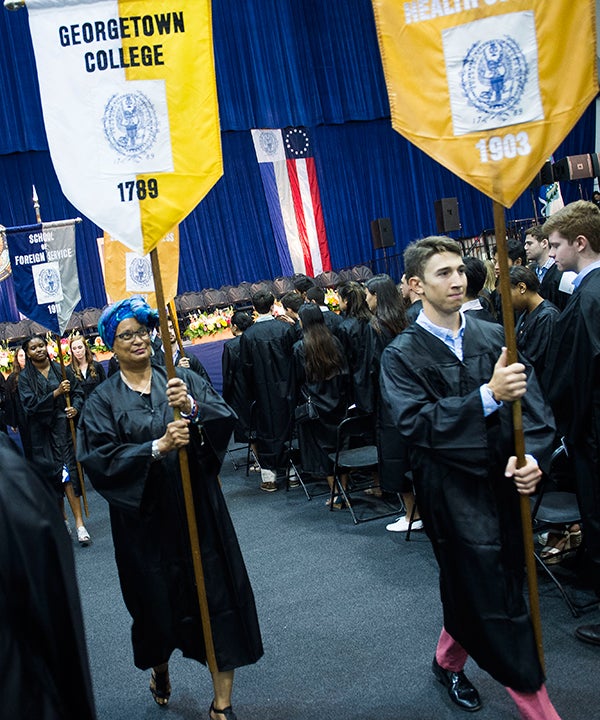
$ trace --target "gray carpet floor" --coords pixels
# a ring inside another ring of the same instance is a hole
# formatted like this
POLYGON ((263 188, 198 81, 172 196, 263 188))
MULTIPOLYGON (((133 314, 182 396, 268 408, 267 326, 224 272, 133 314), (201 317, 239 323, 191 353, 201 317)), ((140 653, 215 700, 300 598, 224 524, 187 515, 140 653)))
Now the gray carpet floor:
MULTIPOLYGON (((441 624, 436 565, 425 534, 417 532, 407 544, 403 535, 386 532, 384 518, 354 526, 347 511, 328 512, 322 496, 308 501, 301 488, 268 494, 258 490, 259 480, 254 472, 249 479, 227 459, 222 472, 223 485, 254 589, 266 653, 257 664, 237 671, 233 703, 239 720, 441 720, 464 717, 461 710, 451 705, 443 688, 433 680, 430 666, 441 624)), ((106 502, 89 488, 90 519, 86 522, 94 543, 88 548, 74 548, 99 720, 193 720, 206 717, 212 694, 208 670, 176 653, 171 662, 172 699, 166 710, 155 705, 148 690, 149 674, 134 668, 130 640, 130 620, 122 600, 115 566, 106 502)), ((574 638, 574 629, 581 623, 600 623, 598 608, 575 620, 558 594, 542 577, 540 588, 545 652, 549 693, 563 720, 592 720, 600 717, 600 648, 583 644, 574 638)), ((480 691, 485 706, 476 716, 482 720, 519 718, 506 691, 469 660, 466 671, 480 691)))

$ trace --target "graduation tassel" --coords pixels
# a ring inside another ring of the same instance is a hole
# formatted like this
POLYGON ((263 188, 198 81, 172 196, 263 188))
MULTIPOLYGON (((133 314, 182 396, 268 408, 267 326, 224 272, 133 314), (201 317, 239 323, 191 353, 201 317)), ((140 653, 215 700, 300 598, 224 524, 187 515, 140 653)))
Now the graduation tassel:
MULTIPOLYGON (((493 206, 494 226, 498 260, 503 322, 507 352, 507 364, 518 363, 514 318, 508 262, 508 255, 504 207, 494 199, 493 206)), ((519 494, 523 537, 526 565, 530 612, 539 659, 542 669, 545 669, 539 602, 539 596, 534 551, 530 501, 528 496, 519 494)), ((526 462, 521 400, 515 400, 512 405, 513 427, 517 467, 522 467, 526 462)))
MULTIPOLYGON (((211 626, 199 541, 190 476, 187 449, 183 446, 178 452, 191 551, 205 645, 207 662, 211 675, 219 672, 217 665, 211 626)), ((157 248, 153 248, 150 253, 159 317, 161 336, 165 350, 165 361, 168 379, 176 377, 171 346, 163 288, 157 248)), ((180 419, 181 415, 178 408, 174 408, 174 415, 176 420, 180 419)))

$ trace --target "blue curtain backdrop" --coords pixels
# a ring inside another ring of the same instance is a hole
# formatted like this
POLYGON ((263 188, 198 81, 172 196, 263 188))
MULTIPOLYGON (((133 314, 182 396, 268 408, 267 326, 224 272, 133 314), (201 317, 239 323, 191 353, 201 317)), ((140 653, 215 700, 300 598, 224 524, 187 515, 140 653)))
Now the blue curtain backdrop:
MULTIPOLYGON (((463 236, 474 235, 493 225, 491 202, 391 130, 389 111, 370 0, 324 3, 320 0, 221 0, 213 6, 215 52, 225 175, 181 226, 180 292, 275 277, 281 273, 250 132, 255 127, 309 126, 313 141, 324 215, 334 269, 371 260, 370 220, 381 217, 391 217, 398 253, 410 240, 436 231, 434 201, 443 197, 458 198, 463 236)), ((36 185, 44 221, 62 219, 79 215, 62 194, 48 154, 26 11, 10 13, 0 9, 0 90, 3 100, 0 110, 0 223, 6 226, 34 223, 31 186, 36 185)), ((103 231, 86 218, 77 231, 77 250, 82 299, 79 308, 106 304, 96 241, 103 231)), ((593 151, 595 139, 595 109, 593 104, 555 153, 556 158, 593 151)), ((0 284, 0 320, 17 320, 10 280, 0 284)), ((533 217, 532 196, 527 191, 507 213, 507 220, 533 217)), ((575 183, 562 183, 565 202, 579 198, 580 187, 575 183)), ((585 197, 591 196, 591 180, 581 185, 585 197)))

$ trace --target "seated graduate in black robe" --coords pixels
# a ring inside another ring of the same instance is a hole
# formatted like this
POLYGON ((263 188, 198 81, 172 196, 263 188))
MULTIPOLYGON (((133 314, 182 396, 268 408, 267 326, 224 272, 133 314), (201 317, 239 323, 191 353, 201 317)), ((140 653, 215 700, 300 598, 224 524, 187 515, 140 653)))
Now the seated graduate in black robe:
POLYGON ((250 424, 250 405, 240 358, 240 343, 242 334, 253 324, 253 317, 245 311, 235 311, 230 322, 234 338, 224 343, 222 358, 223 398, 236 413, 238 418, 234 428, 234 440, 239 443, 245 443, 249 442, 250 424))
MULTIPOLYGON (((338 426, 345 417, 350 403, 350 381, 348 367, 341 344, 326 325, 320 308, 314 304, 304 304, 299 312, 303 330, 303 339, 294 345, 294 374, 296 386, 296 405, 303 405, 309 398, 318 412, 318 417, 297 425, 298 438, 302 470, 315 477, 328 479, 329 486, 333 487, 333 464, 328 454, 335 452, 338 426)), ((334 507, 341 507, 341 499, 335 498, 334 507)))
MULTIPOLYGON (((550 250, 560 271, 574 271, 578 273, 574 282, 575 290, 557 322, 553 347, 542 381, 555 415, 559 432, 565 439, 574 466, 577 495, 583 522, 584 570, 587 581, 592 583, 596 593, 600 596, 600 459, 598 446, 600 433, 600 211, 593 202, 577 201, 566 206, 550 217, 542 227, 549 238, 550 250)), ((600 624, 577 628, 576 634, 579 639, 600 645, 600 624)))
POLYGON ((525 230, 524 246, 528 263, 540 282, 539 294, 545 299, 549 301, 560 310, 564 309, 571 295, 560 289, 563 275, 550 254, 549 241, 543 226, 539 225, 534 225, 525 230))
POLYGON ((96 718, 82 617, 71 544, 53 493, 40 476, 40 471, 26 461, 7 437, 0 434, 0 463, 2 470, 0 489, 0 612, 3 626, 0 645, 1 701, 2 718, 58 720, 92 720, 96 718))
POLYGON ((491 322, 496 322, 495 318, 484 305, 487 301, 486 297, 483 304, 480 295, 484 287, 487 276, 487 270, 484 263, 479 258, 473 257, 463 257, 467 282, 467 286, 465 294, 465 301, 462 307, 462 312, 471 313, 480 320, 485 320, 491 322))
POLYGON ((524 718, 558 719, 546 692, 532 627, 523 595, 524 560, 520 522, 519 493, 532 494, 542 474, 533 456, 548 462, 555 432, 551 413, 544 401, 533 374, 526 379, 525 366, 518 362, 507 366, 502 327, 460 313, 466 282, 460 244, 448 238, 431 237, 409 245, 404 256, 407 278, 423 300, 423 311, 416 322, 394 339, 383 352, 381 378, 382 396, 408 446, 419 509, 439 565, 444 625, 433 663, 434 677, 447 688, 451 700, 465 710, 477 710, 481 705, 479 695, 462 671, 469 655, 508 689, 524 718), (510 401, 522 397, 527 460, 523 467, 516 470, 510 401))
POLYGON ((552 346, 555 327, 560 313, 558 308, 539 294, 540 284, 535 274, 531 269, 520 266, 513 266, 509 272, 513 308, 519 313, 515 330, 518 351, 530 362, 534 369, 538 380, 542 377, 552 346))
MULTIPOLYGON (((395 425, 386 408, 380 403, 379 382, 381 355, 386 346, 407 327, 408 322, 402 297, 391 277, 385 274, 377 274, 366 282, 366 302, 373 315, 369 324, 367 339, 366 365, 371 381, 371 411, 376 415, 378 455, 378 479, 380 487, 386 490, 402 494, 406 515, 410 517, 414 505, 411 481, 407 477, 408 468, 406 449, 395 425)), ((397 521, 402 527, 405 518, 401 517, 397 521)), ((381 489, 374 488, 373 493, 381 494, 381 489)), ((393 532, 392 523, 386 527, 393 532)))
POLYGON ((118 355, 120 371, 101 384, 86 403, 78 429, 79 457, 97 491, 109 501, 113 541, 124 601, 133 619, 132 634, 135 665, 142 669, 152 668, 150 688, 157 704, 166 705, 171 692, 167 662, 175 648, 204 664, 208 660, 192 563, 178 453, 178 448, 187 447, 195 512, 217 670, 212 673, 214 697, 209 716, 215 720, 236 720, 230 704, 234 668, 258 661, 263 651, 252 590, 217 475, 235 422, 235 414, 206 381, 188 369, 176 369, 177 377, 167 381, 166 369, 151 364, 149 326, 156 326, 157 316, 139 295, 107 307, 100 319, 99 330, 105 344, 118 355), (181 410, 182 418, 174 421, 174 408, 181 410))
POLYGON ((338 295, 342 317, 338 336, 342 343, 348 364, 352 385, 352 400, 358 409, 363 412, 369 412, 369 404, 372 400, 371 379, 368 369, 367 352, 369 325, 372 315, 366 302, 366 292, 362 285, 354 281, 349 281, 339 286, 336 291, 338 295))

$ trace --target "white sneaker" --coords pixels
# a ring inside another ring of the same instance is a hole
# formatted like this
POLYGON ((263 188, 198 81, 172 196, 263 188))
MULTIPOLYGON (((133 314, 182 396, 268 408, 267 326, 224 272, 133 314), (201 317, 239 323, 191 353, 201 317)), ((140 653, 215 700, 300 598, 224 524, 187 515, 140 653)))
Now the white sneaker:
MULTIPOLYGON (((409 522, 404 515, 397 520, 393 523, 387 525, 386 530, 393 532, 407 532, 409 528, 409 522)), ((412 522, 411 531, 418 531, 423 529, 423 524, 421 520, 416 520, 412 522)))
POLYGON ((77 537, 78 541, 81 546, 87 546, 91 541, 90 535, 84 526, 79 526, 77 529, 77 537))
POLYGON ((64 520, 66 529, 70 537, 71 535, 72 537, 72 532, 71 527, 68 520, 66 519, 64 520))

